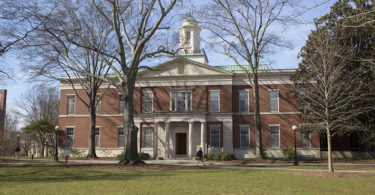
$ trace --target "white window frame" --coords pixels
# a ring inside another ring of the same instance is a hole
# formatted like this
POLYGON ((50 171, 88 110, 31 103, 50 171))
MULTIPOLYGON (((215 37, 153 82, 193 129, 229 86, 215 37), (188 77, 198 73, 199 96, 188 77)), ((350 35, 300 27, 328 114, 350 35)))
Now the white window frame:
POLYGON ((280 130, 281 132, 280 124, 271 124, 269 125, 269 129, 270 137, 269 135, 270 139, 270 143, 269 141, 270 145, 270 148, 280 148, 281 144, 280 130), (271 144, 272 146, 271 142, 272 138, 271 140, 271 127, 278 127, 278 138, 279 138, 278 140, 279 144, 278 142, 278 147, 272 147, 271 144))
POLYGON ((250 101, 249 90, 239 90, 238 96, 239 100, 238 98, 239 102, 239 112, 242 113, 246 113, 250 111, 250 101), (247 104, 247 108, 246 110, 248 111, 241 111, 241 101, 240 96, 241 92, 245 92, 247 93, 247 97, 248 101, 247 104))
POLYGON ((144 91, 143 94, 143 101, 144 113, 151 113, 153 112, 153 102, 154 96, 152 91, 144 91), (147 94, 151 94, 151 111, 148 111, 146 112, 146 104, 145 95, 147 94))
POLYGON ((145 126, 147 127, 143 127, 143 147, 146 148, 153 148, 154 146, 154 139, 153 141, 154 132, 155 128, 151 126, 145 126), (146 136, 145 131, 146 133, 145 129, 147 128, 151 128, 152 129, 151 133, 152 131, 151 136, 151 147, 146 147, 145 136, 146 136))
POLYGON ((177 110, 177 101, 178 101, 176 98, 175 103, 175 108, 176 109, 172 110, 172 100, 173 102, 172 95, 173 93, 177 93, 181 92, 190 93, 190 107, 188 110, 188 101, 186 97, 186 93, 185 96, 185 110, 181 111, 184 112, 190 112, 194 109, 192 109, 193 105, 192 106, 193 102, 193 95, 192 91, 194 91, 191 89, 172 89, 170 92, 170 111, 182 112, 177 110))
POLYGON ((311 140, 312 142, 311 137, 311 132, 307 131, 303 131, 303 127, 300 126, 299 130, 300 128, 300 144, 301 148, 311 148, 311 140), (303 147, 302 144, 302 134, 306 134, 307 132, 309 140, 309 145, 307 147, 303 147))
POLYGON ((280 108, 279 95, 279 90, 277 89, 268 89, 268 96, 269 108, 269 112, 280 112, 279 106, 280 108), (277 111, 271 111, 271 105, 270 92, 274 92, 276 91, 277 93, 277 111))
POLYGON ((118 97, 117 95, 118 99, 118 113, 121 113, 119 114, 124 113, 124 107, 122 111, 121 111, 120 107, 121 108, 120 104, 121 106, 121 102, 120 97, 125 95, 121 93, 118 93, 118 97))
POLYGON ((210 147, 213 148, 218 148, 222 147, 220 146, 221 142, 220 144, 221 140, 221 125, 209 125, 210 133, 210 147), (218 132, 219 135, 218 140, 218 146, 212 146, 212 129, 210 128, 218 128, 219 131, 218 132))
POLYGON ((76 108, 75 110, 76 102, 76 94, 68 94, 66 95, 67 99, 66 114, 69 115, 75 115, 75 112, 76 108), (69 96, 74 96, 74 102, 73 109, 73 113, 69 113, 69 96))
POLYGON ((102 96, 101 98, 102 94, 100 93, 98 93, 95 98, 95 105, 96 103, 96 98, 98 97, 100 99, 96 107, 95 112, 98 114, 102 113, 101 112, 101 106, 102 96))
POLYGON ((239 129, 240 141, 240 148, 245 148, 250 148, 250 141, 251 143, 250 138, 250 125, 239 125, 239 129), (246 146, 243 147, 242 144, 242 139, 241 128, 247 128, 248 132, 248 136, 249 140, 248 146, 244 147, 246 146))
POLYGON ((67 143, 68 131, 67 130, 68 128, 72 128, 73 130, 73 135, 71 136, 72 138, 72 143, 71 147, 68 147, 70 148, 74 148, 74 136, 75 132, 74 134, 75 128, 75 126, 67 126, 65 127, 66 133, 66 138, 65 148, 68 148, 66 145, 67 143))
POLYGON ((101 132, 100 134, 101 130, 101 127, 100 126, 96 126, 95 129, 95 133, 94 131, 95 137, 95 148, 100 148, 100 136, 101 132), (96 129, 99 129, 98 141, 97 143, 96 136, 97 136, 96 133, 96 129))
POLYGON ((220 90, 209 90, 209 98, 210 108, 209 112, 220 112, 220 90), (218 94, 218 100, 217 98, 218 104, 218 110, 216 111, 212 111, 211 108, 211 101, 210 96, 211 98, 211 92, 217 92, 218 94))
MULTIPOLYGON (((121 135, 124 139, 125 137, 124 127, 122 126, 117 126, 117 147, 119 148, 124 147, 124 146, 120 146, 119 141, 120 140, 119 129, 122 128, 123 130, 123 135, 121 135)), ((124 145, 125 145, 125 141, 124 140, 124 145)))
POLYGON ((191 42, 192 35, 192 31, 185 31, 184 34, 184 39, 185 37, 184 43, 186 44, 190 44, 191 42))

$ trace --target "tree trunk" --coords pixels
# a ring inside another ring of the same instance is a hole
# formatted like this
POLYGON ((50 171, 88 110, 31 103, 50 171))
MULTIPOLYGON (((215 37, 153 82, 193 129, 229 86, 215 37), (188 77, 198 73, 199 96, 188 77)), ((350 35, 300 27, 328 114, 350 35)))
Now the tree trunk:
POLYGON ((144 163, 139 157, 137 149, 137 135, 138 129, 134 124, 133 102, 133 93, 134 87, 132 82, 128 82, 126 86, 125 86, 127 90, 126 90, 128 95, 125 97, 124 104, 124 118, 123 125, 125 137, 124 135, 125 142, 124 145, 124 153, 123 157, 119 163, 122 164, 132 164, 130 165, 137 164, 144 164, 144 163))
POLYGON ((331 134, 329 127, 326 127, 327 138, 328 154, 328 171, 332 173, 334 173, 333 165, 332 156, 331 140, 332 137, 331 134))
POLYGON ((92 97, 90 97, 91 99, 89 111, 90 111, 90 127, 89 144, 89 149, 87 157, 90 158, 97 158, 95 146, 96 145, 95 141, 95 137, 96 119, 96 113, 95 106, 92 105, 95 104, 95 95, 94 97, 94 101, 92 101, 92 97))
POLYGON ((253 74, 254 91, 254 95, 255 113, 254 117, 256 132, 256 158, 260 159, 264 159, 263 149, 262 144, 262 138, 261 123, 260 114, 259 95, 258 74, 253 74))

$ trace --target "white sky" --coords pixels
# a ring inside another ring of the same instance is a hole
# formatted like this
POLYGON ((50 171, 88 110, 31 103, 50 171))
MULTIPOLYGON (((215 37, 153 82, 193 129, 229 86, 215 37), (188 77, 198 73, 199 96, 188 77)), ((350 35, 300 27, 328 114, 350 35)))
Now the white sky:
MULTIPOLYGON (((299 63, 297 56, 300 50, 304 45, 310 32, 314 27, 312 22, 314 18, 318 18, 330 11, 329 7, 336 1, 332 0, 331 1, 312 10, 302 15, 300 19, 303 24, 296 24, 288 26, 288 29, 283 33, 281 35, 284 39, 292 43, 294 49, 280 48, 276 49, 275 53, 268 57, 272 62, 271 67, 276 69, 291 68, 297 68, 299 63)), ((8 89, 7 104, 7 110, 16 109, 16 99, 20 100, 22 93, 33 87, 36 83, 26 80, 27 76, 22 70, 20 63, 17 59, 16 55, 22 55, 20 54, 8 54, 1 60, 4 60, 8 67, 14 68, 15 77, 14 80, 5 84, 3 83, 0 84, 0 89, 8 89)), ((232 61, 223 55, 217 54, 207 48, 201 47, 206 50, 210 65, 227 65, 234 64, 232 61)), ((302 0, 301 3, 306 7, 310 7, 326 0, 302 0)), ((203 29, 201 35, 203 40, 206 33, 203 29)), ((19 127, 22 127, 23 123, 21 119, 19 127)), ((178 29, 170 29, 173 30, 178 31, 178 29)), ((58 86, 57 82, 54 86, 58 86)), ((193 2, 197 0, 190 0, 193 2)))

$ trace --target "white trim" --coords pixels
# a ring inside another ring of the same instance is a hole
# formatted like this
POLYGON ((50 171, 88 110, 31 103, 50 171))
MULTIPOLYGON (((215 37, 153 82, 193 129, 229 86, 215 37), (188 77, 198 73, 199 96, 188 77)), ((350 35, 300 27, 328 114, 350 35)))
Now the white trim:
MULTIPOLYGON (((95 132, 96 130, 97 127, 99 130, 98 140, 99 140, 98 142, 98 145, 95 139, 95 144, 97 144, 98 146, 95 145, 95 148, 100 148, 100 136, 101 132, 100 134, 101 130, 101 126, 96 126, 95 129, 95 132)), ((95 137, 96 139, 96 132, 95 133, 94 131, 95 137)))
POLYGON ((72 139, 73 137, 72 142, 72 146, 68 148, 67 146, 67 142, 65 142, 65 148, 70 149, 74 148, 74 139, 75 135, 74 137, 75 133, 75 126, 67 126, 65 127, 66 135, 66 140, 68 136, 67 131, 68 128, 72 128, 73 130, 73 134, 72 139))
MULTIPOLYGON (((231 79, 225 80, 220 80, 220 78, 218 79, 203 80, 189 81, 184 81, 180 79, 179 80, 163 81, 137 81, 135 85, 137 87, 158 87, 179 86, 202 86, 225 85, 242 86, 244 85, 249 86, 249 83, 246 81, 235 81, 231 79)), ((261 85, 274 85, 291 84, 295 84, 294 82, 287 80, 260 80, 258 84, 261 85)), ((60 85, 60 90, 66 90, 73 89, 73 87, 69 85, 63 84, 60 85)), ((75 84, 75 89, 83 89, 78 83, 76 86, 75 84)), ((99 88, 108 88, 108 85, 109 84, 104 84, 99 88)), ((116 87, 113 86, 109 86, 109 88, 115 89, 116 87)))
POLYGON ((279 98, 280 100, 279 95, 280 93, 278 89, 268 89, 268 96, 269 108, 269 112, 273 113, 274 112, 279 112, 280 110, 280 103, 279 98), (277 92, 277 105, 278 103, 277 111, 271 111, 270 108, 270 102, 271 104, 270 97, 270 92, 272 92, 275 91, 277 92))
MULTIPOLYGON (((221 90, 208 90, 209 94, 208 92, 210 98, 210 96, 211 94, 209 93, 214 92, 218 92, 218 101, 217 99, 218 103, 218 111, 216 112, 211 112, 211 110, 209 110, 210 113, 219 113, 220 111, 220 98, 221 92, 220 94, 221 90)), ((211 104, 211 99, 209 98, 209 103, 210 109, 211 109, 210 102, 211 104)))
POLYGON ((250 109, 250 101, 249 94, 250 90, 239 90, 238 92, 239 108, 238 112, 241 113, 249 113, 250 109), (240 101, 241 103, 240 94, 242 92, 247 92, 248 105, 247 106, 247 112, 241 112, 241 105, 240 101))
POLYGON ((97 96, 95 98, 98 96, 100 99, 97 106, 95 110, 96 114, 100 114, 102 112, 101 107, 101 103, 103 96, 102 98, 102 93, 97 93, 97 96), (99 111, 98 113, 96 109, 98 108, 98 107, 99 105, 99 111))
POLYGON ((154 96, 154 95, 153 91, 144 91, 143 94, 143 109, 144 113, 152 113, 153 111, 153 106, 154 100, 153 102, 154 96), (151 112, 146 112, 145 109, 146 108, 145 105, 145 96, 146 92, 147 94, 151 94, 151 112))
POLYGON ((208 127, 209 125, 210 135, 210 148, 214 148, 215 148, 217 147, 215 146, 213 147, 212 144, 212 135, 211 128, 214 127, 218 127, 219 129, 219 146, 217 148, 221 148, 220 143, 221 145, 221 125, 217 124, 209 124, 208 127))
POLYGON ((240 149, 247 149, 251 148, 251 146, 250 141, 251 143, 250 136, 250 131, 251 133, 250 129, 250 125, 248 124, 240 124, 239 127, 240 143, 240 149), (248 129, 247 128, 249 137, 249 143, 248 147, 242 147, 241 144, 241 136, 242 138, 241 133, 241 127, 247 127, 248 129))
POLYGON ((177 109, 177 100, 178 102, 177 98, 175 104, 175 108, 176 109, 172 110, 172 93, 185 92, 185 110, 183 111, 191 111, 189 112, 193 111, 193 104, 192 106, 193 102, 193 89, 188 89, 184 88, 178 89, 178 88, 176 89, 170 89, 170 111, 173 112, 178 112, 177 109), (188 107, 187 106, 189 105, 188 103, 188 99, 186 97, 187 92, 188 92, 190 93, 190 108, 189 109, 191 110, 187 110, 188 107))
POLYGON ((74 94, 66 94, 67 101, 66 110, 66 115, 73 116, 75 115, 76 108, 76 104, 77 100, 76 102, 77 97, 76 96, 78 95, 74 94), (69 114, 68 111, 69 103, 69 99, 68 97, 70 96, 74 96, 74 101, 73 110, 73 114, 69 114))
POLYGON ((270 139, 270 148, 274 149, 279 148, 281 148, 281 140, 280 133, 281 131, 280 124, 269 124, 269 128, 270 136, 269 135, 270 139), (279 141, 278 145, 280 146, 276 147, 272 147, 271 144, 271 127, 278 127, 278 131, 279 141))

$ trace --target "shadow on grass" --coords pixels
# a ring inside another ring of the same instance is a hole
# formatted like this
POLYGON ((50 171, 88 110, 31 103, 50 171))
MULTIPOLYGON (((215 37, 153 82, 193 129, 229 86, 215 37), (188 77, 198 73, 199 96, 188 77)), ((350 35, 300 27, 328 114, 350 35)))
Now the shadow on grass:
POLYGON ((157 179, 157 177, 166 177, 173 176, 178 174, 187 173, 194 174, 194 171, 205 172, 214 172, 211 170, 162 170, 164 171, 156 170, 117 170, 113 169, 107 170, 99 170, 87 169, 75 167, 47 166, 19 166, 17 167, 0 167, 0 183, 5 182, 60 182, 83 181, 106 180, 136 180, 140 179, 149 178, 157 179))

